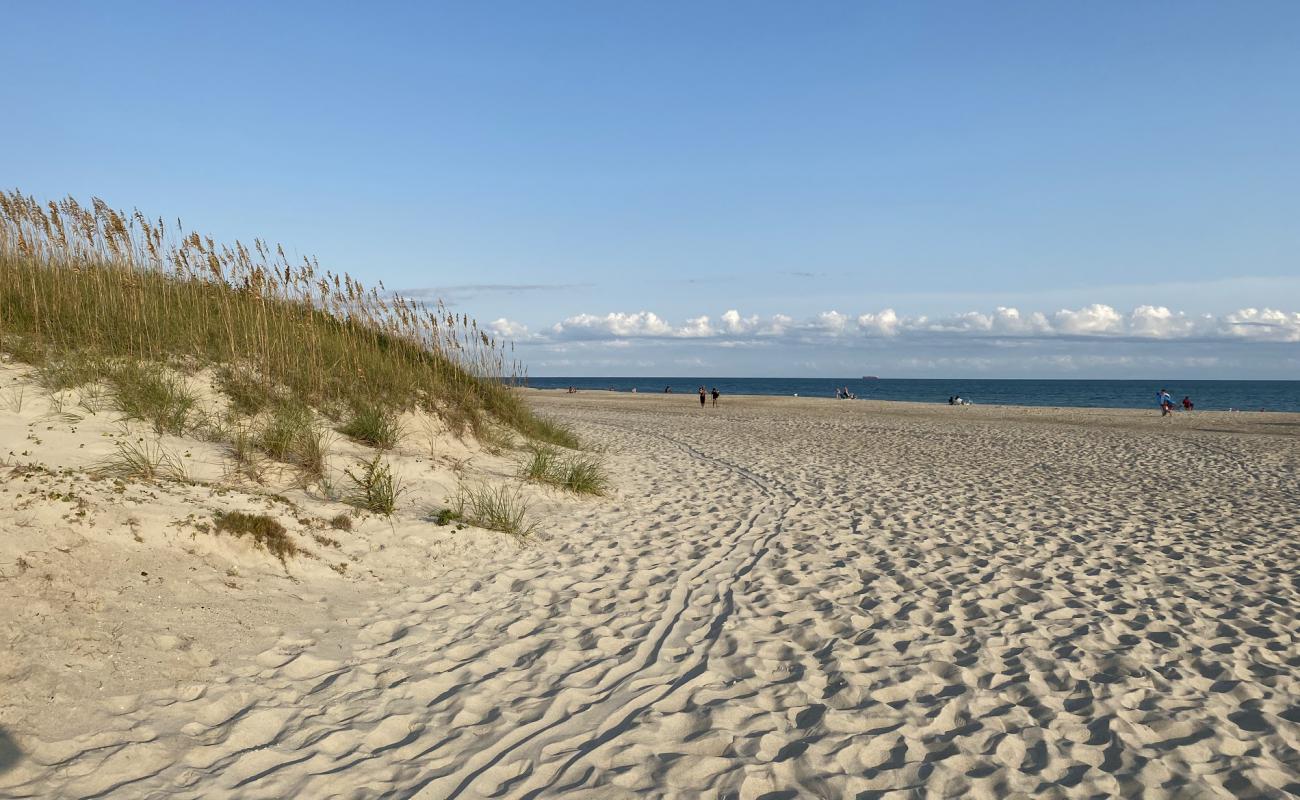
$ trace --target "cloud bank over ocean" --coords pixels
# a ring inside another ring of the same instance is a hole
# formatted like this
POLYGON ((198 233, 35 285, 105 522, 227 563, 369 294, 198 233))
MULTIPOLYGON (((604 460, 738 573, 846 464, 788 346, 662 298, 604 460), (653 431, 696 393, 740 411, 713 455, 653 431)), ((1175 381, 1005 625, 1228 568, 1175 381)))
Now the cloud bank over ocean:
POLYGON ((780 313, 769 317, 743 316, 736 310, 728 310, 715 319, 703 314, 675 324, 650 311, 574 315, 535 333, 522 323, 503 318, 493 321, 489 327, 500 336, 521 341, 605 340, 631 338, 698 339, 792 338, 797 339, 840 339, 858 337, 931 337, 948 335, 1026 338, 1091 337, 1161 339, 1213 339, 1300 342, 1300 313, 1264 308, 1246 308, 1219 315, 1190 315, 1161 306, 1141 305, 1124 314, 1109 305, 1095 304, 1075 310, 1023 313, 1015 308, 999 307, 990 312, 972 312, 946 316, 903 316, 891 309, 850 315, 832 309, 800 321, 780 313))
POLYGON ((622 364, 621 374, 694 367, 704 369, 731 363, 750 369, 772 364, 774 356, 793 365, 792 374, 852 374, 868 353, 872 361, 905 372, 939 370, 1015 374, 1029 367, 1065 376, 1083 371, 1097 377, 1149 370, 1228 370, 1235 377, 1290 377, 1300 365, 1300 313, 1268 308, 1243 308, 1222 314, 1189 314, 1162 306, 1140 305, 1125 312, 1103 303, 1078 308, 1028 312, 1010 307, 938 316, 900 314, 893 309, 854 313, 831 310, 800 318, 784 314, 746 315, 732 308, 717 316, 701 315, 673 321, 648 310, 573 315, 536 329, 503 317, 488 326, 498 336, 535 351, 531 359, 544 374, 601 374, 622 364), (753 359, 736 355, 747 349, 766 353, 753 359), (603 358, 599 351, 614 349, 618 359, 603 358))

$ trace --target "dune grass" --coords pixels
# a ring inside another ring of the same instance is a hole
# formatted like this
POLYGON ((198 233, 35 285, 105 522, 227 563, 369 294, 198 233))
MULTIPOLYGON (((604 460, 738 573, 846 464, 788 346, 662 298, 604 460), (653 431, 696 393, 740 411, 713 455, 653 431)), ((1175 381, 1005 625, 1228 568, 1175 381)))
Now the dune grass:
POLYGON ((144 440, 120 440, 116 443, 114 454, 96 463, 91 470, 95 476, 150 481, 167 480, 188 481, 188 474, 180 457, 167 449, 159 442, 151 442, 144 440))
POLYGON ((389 450, 396 446, 402 435, 402 430, 393 412, 378 405, 363 404, 353 410, 346 423, 338 428, 339 432, 359 442, 381 450, 389 450))
POLYGON ((227 431, 221 439, 226 443, 226 451, 233 465, 232 473, 255 483, 263 483, 266 466, 266 458, 258 447, 256 433, 246 424, 240 424, 227 431))
POLYGON ((584 453, 564 453, 555 447, 544 444, 530 446, 519 468, 519 476, 526 480, 558 487, 577 494, 603 495, 608 489, 608 480, 602 462, 595 457, 584 453))
POLYGON ((483 483, 470 484, 462 483, 451 499, 448 509, 439 509, 433 516, 436 523, 444 525, 451 521, 461 521, 485 529, 498 531, 525 538, 536 529, 536 524, 528 519, 528 504, 521 491, 516 487, 483 483))
POLYGON ((217 372, 217 384, 222 393, 230 400, 230 409, 239 414, 248 415, 256 415, 275 402, 277 398, 273 390, 249 371, 226 365, 217 372))
MULTIPOLYGON (((290 261, 282 248, 263 242, 224 244, 141 214, 118 212, 96 198, 88 209, 71 199, 43 204, 14 190, 0 195, 0 349, 39 368, 47 388, 70 388, 107 377, 107 365, 165 365, 190 371, 207 366, 223 370, 219 384, 242 413, 255 413, 277 402, 320 408, 381 406, 395 410, 419 409, 439 414, 454 432, 480 432, 495 420, 534 440, 574 447, 577 439, 564 426, 535 416, 511 388, 527 377, 508 349, 469 317, 363 285, 350 276, 323 271, 314 260, 290 261)), ((147 417, 165 429, 183 424, 174 401, 167 415, 147 417)))
POLYGON ((111 387, 113 404, 125 416, 150 422, 157 433, 184 434, 188 428, 191 416, 198 402, 197 395, 187 387, 181 378, 156 365, 136 363, 126 363, 104 370, 105 377, 111 387))

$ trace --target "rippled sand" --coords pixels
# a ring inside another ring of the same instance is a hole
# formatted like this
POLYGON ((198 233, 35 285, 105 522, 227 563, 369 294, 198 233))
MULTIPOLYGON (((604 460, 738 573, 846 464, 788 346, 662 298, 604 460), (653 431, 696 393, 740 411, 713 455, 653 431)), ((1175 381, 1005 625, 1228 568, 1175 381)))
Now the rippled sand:
POLYGON ((26 762, 0 777, 5 796, 356 797, 1097 797, 1281 797, 1300 792, 1300 415, 1071 411, 723 397, 722 408, 701 410, 691 397, 534 393, 536 405, 605 445, 617 496, 552 512, 534 546, 448 571, 441 579, 374 600, 344 621, 352 637, 326 651, 307 633, 286 636, 250 663, 213 682, 118 699, 82 737, 34 746, 26 762))

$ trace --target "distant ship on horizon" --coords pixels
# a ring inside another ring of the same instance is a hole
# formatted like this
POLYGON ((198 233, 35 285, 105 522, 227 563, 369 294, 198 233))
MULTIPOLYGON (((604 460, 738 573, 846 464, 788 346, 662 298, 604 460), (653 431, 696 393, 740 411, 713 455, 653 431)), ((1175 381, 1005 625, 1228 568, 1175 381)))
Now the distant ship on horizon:
POLYGON ((879 376, 871 375, 864 375, 861 380, 880 380, 879 376))

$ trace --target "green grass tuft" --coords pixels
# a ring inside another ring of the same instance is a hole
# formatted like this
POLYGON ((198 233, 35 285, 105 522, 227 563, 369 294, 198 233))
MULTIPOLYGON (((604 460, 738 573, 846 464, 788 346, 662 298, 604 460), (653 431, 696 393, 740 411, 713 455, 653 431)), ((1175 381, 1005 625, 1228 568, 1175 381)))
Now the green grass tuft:
POLYGON ((157 433, 183 434, 187 430, 191 415, 197 404, 197 396, 187 387, 182 379, 169 373, 161 366, 139 363, 127 363, 110 368, 106 376, 112 391, 113 405, 126 417, 150 422, 157 433))
POLYGON ((305 479, 318 479, 325 475, 329 446, 326 433, 317 426, 311 410, 304 406, 292 403, 281 403, 273 408, 256 433, 255 445, 274 460, 297 467, 305 479))
POLYGON ((577 494, 604 495, 608 489, 608 480, 602 462, 594 456, 578 453, 563 453, 556 448, 548 445, 533 445, 520 465, 519 474, 523 479, 558 487, 577 494))
POLYGON ((181 458, 158 442, 139 441, 117 441, 117 452, 91 466, 91 473, 97 477, 118 477, 129 480, 170 480, 185 481, 190 479, 181 458))
POLYGON ((76 388, 97 382, 105 376, 107 368, 102 359, 92 354, 77 350, 68 350, 56 356, 42 359, 43 353, 35 354, 38 359, 37 382, 48 391, 53 392, 76 388))
POLYGON ((218 514, 215 519, 215 531, 231 534, 237 538, 249 537, 257 548, 266 550, 276 557, 284 564, 287 558, 297 554, 298 548, 289 536, 283 525, 273 518, 264 514, 250 514, 243 512, 233 511, 218 514))
POLYGON ((157 442, 149 442, 144 440, 130 441, 119 440, 116 444, 116 452, 111 456, 93 465, 90 472, 97 477, 109 477, 150 481, 163 480, 188 481, 188 475, 180 458, 157 442))
POLYGON ((396 446, 403 433, 393 412, 376 405, 365 404, 354 410, 345 424, 339 428, 339 432, 357 441, 382 450, 389 450, 396 446))
POLYGON ((240 414, 249 415, 256 415, 275 402, 276 396, 271 386, 261 380, 250 370, 224 366, 217 372, 217 384, 221 391, 229 398, 232 410, 240 414))
POLYGON ((357 472, 345 469, 345 475, 353 485, 344 495, 344 501, 358 508, 373 512, 391 516, 396 508, 396 502, 405 491, 400 482, 393 474, 389 465, 377 455, 370 461, 359 464, 357 472))
POLYGON ((528 520, 528 504, 519 489, 504 485, 494 486, 487 484, 470 485, 461 483, 451 501, 450 510, 455 516, 448 519, 457 519, 478 527, 508 533, 522 538, 532 534, 537 524, 528 520))
MULTIPOLYGON (((463 522, 460 512, 453 509, 444 507, 435 510, 430 516, 430 520, 437 526, 444 527, 450 524, 463 522)), ((461 530, 463 526, 457 525, 457 530, 461 530)))

